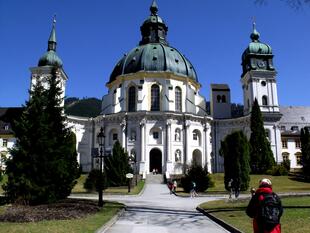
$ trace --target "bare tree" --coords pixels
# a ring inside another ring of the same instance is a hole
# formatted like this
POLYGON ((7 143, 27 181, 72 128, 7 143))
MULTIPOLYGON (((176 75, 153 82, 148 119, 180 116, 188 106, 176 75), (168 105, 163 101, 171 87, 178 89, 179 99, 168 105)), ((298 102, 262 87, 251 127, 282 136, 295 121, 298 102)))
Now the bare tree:
MULTIPOLYGON (((284 2, 290 6, 292 8, 297 10, 303 8, 303 6, 307 5, 307 3, 310 7, 310 0, 279 0, 283 2, 284 2)), ((255 0, 255 3, 260 5, 264 5, 268 3, 270 1, 268 0, 255 0)))

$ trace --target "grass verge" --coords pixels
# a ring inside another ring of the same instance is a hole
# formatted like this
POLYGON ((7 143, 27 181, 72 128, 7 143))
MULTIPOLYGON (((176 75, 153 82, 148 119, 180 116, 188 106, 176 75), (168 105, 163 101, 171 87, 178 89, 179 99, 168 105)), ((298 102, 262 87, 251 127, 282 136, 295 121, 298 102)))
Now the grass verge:
MULTIPOLYGON (((131 195, 135 195, 140 193, 144 186, 144 181, 142 180, 140 180, 137 185, 131 188, 131 192, 129 194, 128 192, 128 188, 127 186, 115 187, 110 187, 105 190, 104 189, 104 194, 119 194, 123 195, 127 194, 131 195)), ((77 183, 75 186, 72 191, 73 194, 81 194, 90 193, 86 191, 84 188, 84 183, 87 177, 87 174, 83 174, 77 179, 77 183)), ((96 192, 93 193, 96 194, 96 192)))
MULTIPOLYGON (((278 193, 283 192, 310 192, 310 182, 305 182, 293 180, 292 177, 288 176, 280 176, 260 175, 250 175, 250 183, 249 187, 253 187, 257 189, 259 181, 263 178, 267 178, 271 180, 273 184, 273 187, 274 191, 278 193)), ((208 189, 206 193, 212 194, 227 193, 227 191, 225 191, 224 184, 224 174, 222 173, 216 173, 211 175, 213 182, 214 180, 215 186, 208 189)))
MULTIPOLYGON (((35 233, 88 233, 92 233, 106 223, 122 209, 123 205, 119 203, 107 202, 101 210, 97 213, 93 215, 90 215, 84 218, 69 220, 60 220, 44 221, 32 223, 14 223, 0 222, 0 233, 8 233, 6 232, 15 233, 24 233, 28 232, 35 233)), ((5 208, 3 205, 1 208, 5 208)))
MULTIPOLYGON (((244 200, 232 201, 219 200, 221 201, 215 201, 204 203, 199 206, 202 208, 231 225, 246 233, 253 232, 252 227, 252 219, 248 217, 245 213, 245 209, 247 205, 249 200, 244 200)), ((281 219, 282 229, 282 233, 289 233, 293 232, 296 233, 309 232, 310 226, 310 208, 288 208, 291 206, 306 206, 310 207, 310 197, 287 197, 282 199, 282 203, 284 207, 284 213, 281 219)))

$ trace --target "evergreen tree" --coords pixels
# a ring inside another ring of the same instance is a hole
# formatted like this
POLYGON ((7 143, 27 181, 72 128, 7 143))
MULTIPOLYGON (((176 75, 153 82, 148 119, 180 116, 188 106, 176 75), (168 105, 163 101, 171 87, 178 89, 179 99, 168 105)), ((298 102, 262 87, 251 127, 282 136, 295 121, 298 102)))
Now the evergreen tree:
POLYGON ((64 125, 65 117, 63 113, 63 108, 59 107, 62 101, 61 97, 61 91, 56 75, 57 70, 53 70, 52 76, 47 79, 46 89, 39 80, 30 92, 31 99, 26 104, 25 109, 19 121, 13 124, 14 135, 17 140, 16 145, 11 152, 11 157, 6 163, 7 167, 6 172, 8 177, 8 181, 4 188, 6 196, 13 202, 25 204, 36 204, 53 202, 68 196, 75 184, 75 180, 79 175, 79 170, 77 160, 77 155, 75 145, 75 135, 64 125))
POLYGON ((310 136, 308 128, 305 127, 304 129, 301 129, 301 145, 302 159, 303 171, 304 175, 310 178, 310 136))
POLYGON ((196 191, 201 192, 203 192, 213 185, 213 183, 209 174, 207 170, 207 167, 203 168, 200 164, 194 163, 189 167, 187 174, 181 179, 181 185, 183 188, 185 192, 191 192, 189 191, 193 188, 192 186, 192 182, 196 182, 196 191))
POLYGON ((250 162, 251 172, 255 174, 261 174, 266 173, 267 170, 271 169, 275 162, 269 141, 266 137, 265 129, 264 128, 262 115, 256 98, 252 107, 251 118, 251 127, 250 146, 251 144, 250 151, 250 162))
POLYGON ((105 171, 107 178, 108 184, 113 187, 118 186, 122 186, 127 184, 127 180, 126 175, 127 173, 132 172, 132 170, 129 164, 128 157, 127 153, 124 150, 119 141, 116 141, 113 147, 113 152, 112 156, 106 157, 105 158, 105 171))
POLYGON ((242 131, 238 131, 224 137, 226 138, 221 143, 221 148, 220 152, 223 157, 224 155, 224 169, 225 171, 224 182, 226 190, 230 190, 228 184, 231 179, 233 180, 233 185, 236 190, 243 190, 241 191, 247 190, 249 186, 250 179, 249 172, 250 174, 249 157, 249 143, 246 137, 242 131))

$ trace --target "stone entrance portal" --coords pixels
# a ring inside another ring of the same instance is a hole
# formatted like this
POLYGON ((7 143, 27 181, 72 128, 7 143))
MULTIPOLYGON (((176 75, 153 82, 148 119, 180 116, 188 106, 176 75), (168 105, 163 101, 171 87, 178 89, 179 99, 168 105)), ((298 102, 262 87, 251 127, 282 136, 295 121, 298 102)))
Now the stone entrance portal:
POLYGON ((157 169, 159 174, 163 173, 162 172, 162 153, 159 149, 155 148, 150 151, 150 168, 149 166, 150 170, 148 171, 152 172, 154 170, 152 169, 157 169))

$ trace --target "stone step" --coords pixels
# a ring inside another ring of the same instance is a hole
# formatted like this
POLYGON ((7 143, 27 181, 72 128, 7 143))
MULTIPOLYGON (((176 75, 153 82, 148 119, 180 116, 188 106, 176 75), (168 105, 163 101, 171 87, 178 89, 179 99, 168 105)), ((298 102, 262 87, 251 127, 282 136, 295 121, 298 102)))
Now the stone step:
POLYGON ((154 174, 148 174, 146 177, 146 183, 155 184, 162 184, 163 182, 163 175, 161 174, 152 175, 154 174))

